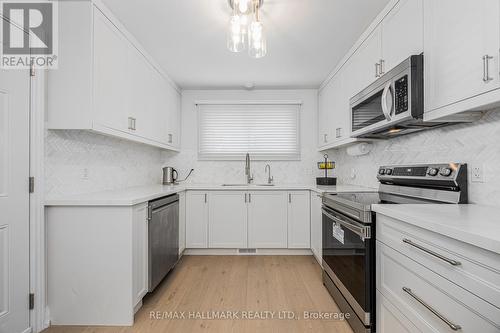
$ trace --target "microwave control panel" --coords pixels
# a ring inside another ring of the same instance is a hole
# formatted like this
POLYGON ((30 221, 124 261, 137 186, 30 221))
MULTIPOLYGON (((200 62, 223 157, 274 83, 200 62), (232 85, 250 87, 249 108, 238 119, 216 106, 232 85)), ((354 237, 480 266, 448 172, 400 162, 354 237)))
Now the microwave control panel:
POLYGON ((408 75, 406 75, 395 81, 395 115, 408 111, 408 105, 409 101, 408 98, 409 94, 408 89, 408 75))

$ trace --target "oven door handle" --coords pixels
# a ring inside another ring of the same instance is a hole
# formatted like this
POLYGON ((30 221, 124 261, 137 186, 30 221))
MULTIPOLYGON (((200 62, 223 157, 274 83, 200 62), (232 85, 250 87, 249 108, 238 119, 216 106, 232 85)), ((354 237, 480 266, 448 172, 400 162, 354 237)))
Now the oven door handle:
POLYGON ((351 223, 340 219, 331 214, 324 208, 322 208, 322 213, 328 218, 332 220, 336 223, 341 225, 358 235, 363 241, 366 239, 370 239, 371 237, 371 228, 368 226, 363 226, 365 225, 351 223))

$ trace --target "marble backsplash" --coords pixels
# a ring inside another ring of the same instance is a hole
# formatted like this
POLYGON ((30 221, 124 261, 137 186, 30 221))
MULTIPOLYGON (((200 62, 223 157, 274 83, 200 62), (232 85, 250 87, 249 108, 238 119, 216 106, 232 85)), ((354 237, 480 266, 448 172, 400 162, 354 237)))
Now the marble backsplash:
POLYGON ((126 187, 157 183, 161 183, 161 168, 163 163, 162 154, 160 149, 137 143, 85 131, 71 130, 47 130, 45 140, 45 178, 46 198, 62 195, 69 195, 117 189, 126 187))
POLYGON ((490 111, 479 121, 471 124, 460 124, 422 132, 385 141, 380 141, 373 144, 373 149, 370 154, 357 157, 349 156, 345 149, 327 151, 337 163, 336 173, 339 183, 372 186, 377 186, 376 173, 380 165, 426 163, 457 162, 468 163, 469 169, 469 199, 471 203, 500 206, 500 150, 499 146, 500 138, 500 112, 490 111), (484 171, 484 183, 470 182, 470 168, 475 165, 482 166, 484 171))

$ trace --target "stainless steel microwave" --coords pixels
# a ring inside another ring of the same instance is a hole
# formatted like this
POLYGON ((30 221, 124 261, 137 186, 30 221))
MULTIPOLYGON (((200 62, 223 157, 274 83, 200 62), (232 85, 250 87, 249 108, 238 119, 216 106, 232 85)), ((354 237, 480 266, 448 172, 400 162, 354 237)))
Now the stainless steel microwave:
POLYGON ((372 84, 350 99, 350 104, 352 128, 352 137, 367 138, 388 138, 449 124, 445 122, 423 122, 424 108, 424 55, 420 54, 411 56, 377 80, 372 84))

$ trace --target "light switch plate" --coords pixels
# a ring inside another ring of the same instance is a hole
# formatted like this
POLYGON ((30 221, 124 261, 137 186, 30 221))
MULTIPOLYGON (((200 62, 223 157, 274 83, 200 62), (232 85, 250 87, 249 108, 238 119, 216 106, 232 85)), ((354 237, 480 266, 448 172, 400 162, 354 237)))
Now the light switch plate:
POLYGON ((479 164, 475 164, 477 165, 471 165, 471 182, 478 183, 484 183, 484 166, 479 164))

